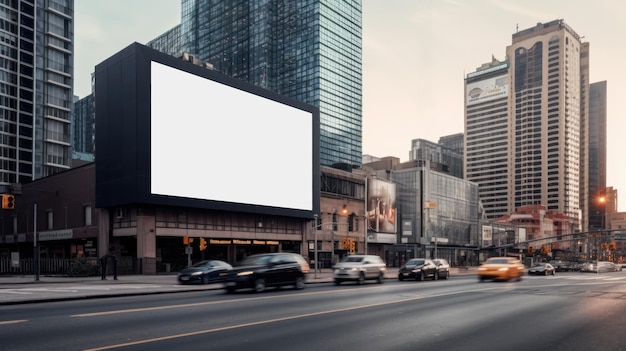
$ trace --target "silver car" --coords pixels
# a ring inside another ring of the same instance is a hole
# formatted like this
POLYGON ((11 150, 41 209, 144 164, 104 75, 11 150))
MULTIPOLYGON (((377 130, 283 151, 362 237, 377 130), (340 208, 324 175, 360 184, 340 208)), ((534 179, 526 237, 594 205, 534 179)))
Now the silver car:
POLYGON ((379 256, 373 255, 350 255, 334 266, 334 271, 333 275, 335 284, 338 285, 345 281, 355 281, 360 284, 364 284, 365 280, 375 280, 380 284, 384 282, 384 276, 386 269, 386 264, 379 256))

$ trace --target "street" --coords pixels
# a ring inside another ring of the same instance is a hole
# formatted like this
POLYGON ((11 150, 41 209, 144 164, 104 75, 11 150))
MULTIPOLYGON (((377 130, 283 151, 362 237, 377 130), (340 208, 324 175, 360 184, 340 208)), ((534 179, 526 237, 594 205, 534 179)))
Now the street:
POLYGON ((337 286, 329 283, 313 284, 300 291, 289 289, 270 290, 259 294, 244 291, 226 295, 223 290, 194 291, 163 294, 0 306, 0 350, 331 350, 574 350, 624 350, 626 342, 622 327, 626 321, 626 275, 621 272, 595 274, 571 273, 558 273, 555 277, 527 276, 520 282, 478 282, 474 275, 454 276, 448 280, 418 282, 387 279, 384 284, 369 282, 362 286, 347 283, 337 286))

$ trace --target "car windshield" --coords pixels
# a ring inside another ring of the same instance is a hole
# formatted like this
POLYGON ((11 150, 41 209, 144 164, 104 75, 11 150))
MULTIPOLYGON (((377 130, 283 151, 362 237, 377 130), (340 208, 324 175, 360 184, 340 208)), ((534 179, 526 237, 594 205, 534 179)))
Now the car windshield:
POLYGON ((362 262, 364 258, 362 257, 348 257, 342 262, 362 262))
POLYGON ((244 259, 241 263, 241 265, 259 265, 268 264, 273 256, 267 255, 262 255, 260 256, 250 256, 244 259))
POLYGON ((484 263, 489 264, 508 264, 510 260, 502 258, 497 258, 499 259, 489 259, 484 263))
POLYGON ((424 264, 424 260, 422 259, 414 259, 410 260, 405 264, 410 265, 422 265, 424 264))
POLYGON ((541 267, 547 265, 544 263, 535 263, 533 267, 541 267))
POLYGON ((192 265, 191 267, 194 268, 203 268, 209 266, 210 266, 211 262, 209 261, 202 261, 192 265))

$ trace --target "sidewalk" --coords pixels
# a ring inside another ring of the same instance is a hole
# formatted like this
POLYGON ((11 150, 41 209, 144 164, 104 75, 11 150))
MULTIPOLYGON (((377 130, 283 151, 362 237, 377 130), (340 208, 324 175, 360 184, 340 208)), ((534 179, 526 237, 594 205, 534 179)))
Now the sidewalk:
MULTIPOLYGON (((175 272, 170 274, 142 275, 119 275, 116 281, 112 275, 107 276, 106 280, 102 280, 100 276, 90 277, 40 276, 38 281, 33 275, 0 276, 0 305, 56 301, 108 297, 183 292, 207 290, 216 290, 224 288, 221 283, 204 285, 178 285, 175 272)), ((322 269, 317 272, 309 272, 306 279, 307 284, 324 283, 333 282, 332 269, 322 269)), ((475 274, 475 269, 470 269, 451 268, 450 276, 471 274, 475 274)), ((388 267, 385 275, 385 279, 397 279, 398 267, 388 267)))

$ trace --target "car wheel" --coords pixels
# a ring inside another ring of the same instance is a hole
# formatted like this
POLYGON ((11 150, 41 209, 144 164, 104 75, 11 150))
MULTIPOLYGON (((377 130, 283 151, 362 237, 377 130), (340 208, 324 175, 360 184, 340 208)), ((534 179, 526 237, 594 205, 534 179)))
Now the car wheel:
POLYGON ((436 270, 433 275, 433 279, 432 277, 433 280, 438 280, 439 276, 439 274, 436 270))
POLYGON ((231 286, 227 287, 226 288, 226 293, 230 294, 235 292, 236 288, 235 290, 235 287, 229 287, 231 286))
POLYGON ((401 281, 405 280, 404 279, 404 276, 401 274, 398 275, 398 280, 401 281))
POLYGON ((419 281, 423 281, 425 278, 424 272, 420 272, 419 277, 418 275, 418 279, 419 281))
POLYGON ((266 286, 265 280, 258 278, 260 279, 256 279, 254 283, 254 288, 255 292, 259 293, 265 290, 266 286))
POLYGON ((444 277, 444 279, 448 279, 450 276, 449 270, 448 273, 447 271, 444 277))
POLYGON ((552 271, 552 275, 554 276, 555 275, 555 271, 552 271))
POLYGON ((305 281, 304 277, 297 277, 295 283, 295 288, 296 290, 300 290, 304 289, 305 285, 305 281))
POLYGON ((208 275, 206 275, 202 277, 202 284, 209 284, 210 280, 208 275))
POLYGON ((363 285, 365 282, 365 276, 363 272, 360 272, 358 280, 358 284, 361 285, 363 285))
POLYGON ((340 280, 335 280, 334 282, 336 286, 337 284, 337 286, 341 284, 341 281, 340 280))
POLYGON ((377 281, 378 284, 383 284, 384 282, 384 275, 382 272, 380 273, 379 274, 377 281))

